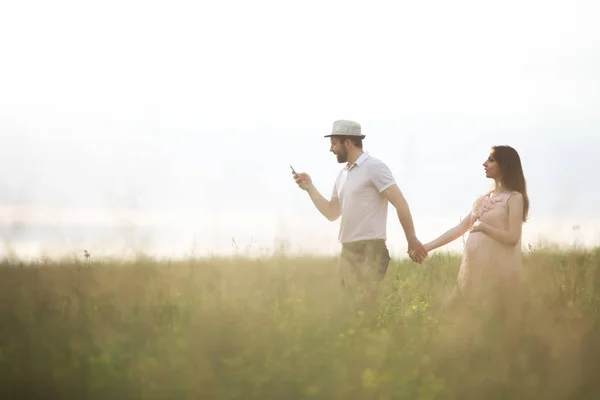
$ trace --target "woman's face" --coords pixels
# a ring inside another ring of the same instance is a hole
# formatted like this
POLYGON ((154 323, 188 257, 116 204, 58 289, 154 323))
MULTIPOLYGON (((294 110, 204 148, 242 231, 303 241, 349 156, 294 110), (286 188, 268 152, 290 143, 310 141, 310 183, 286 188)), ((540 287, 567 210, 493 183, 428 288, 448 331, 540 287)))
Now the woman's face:
POLYGON ((494 156, 494 151, 492 150, 489 155, 488 158, 483 164, 485 170, 486 176, 487 177, 494 180, 498 179, 501 175, 501 170, 500 166, 496 160, 494 156))

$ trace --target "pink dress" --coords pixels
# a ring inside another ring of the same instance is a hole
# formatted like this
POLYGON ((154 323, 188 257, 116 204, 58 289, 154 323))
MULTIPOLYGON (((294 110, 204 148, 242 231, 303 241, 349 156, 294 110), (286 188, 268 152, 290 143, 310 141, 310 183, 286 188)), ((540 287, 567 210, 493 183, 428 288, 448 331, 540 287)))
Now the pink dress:
MULTIPOLYGON (((458 286, 459 292, 465 295, 478 297, 500 292, 505 294, 510 292, 519 281, 522 266, 521 253, 521 240, 515 247, 500 242, 483 232, 471 232, 466 240, 465 248, 458 275, 458 286)), ((488 194, 481 196, 474 202, 471 213, 471 224, 479 220, 493 227, 504 230, 508 230, 508 208, 507 203, 510 197, 518 192, 494 194, 488 194)))

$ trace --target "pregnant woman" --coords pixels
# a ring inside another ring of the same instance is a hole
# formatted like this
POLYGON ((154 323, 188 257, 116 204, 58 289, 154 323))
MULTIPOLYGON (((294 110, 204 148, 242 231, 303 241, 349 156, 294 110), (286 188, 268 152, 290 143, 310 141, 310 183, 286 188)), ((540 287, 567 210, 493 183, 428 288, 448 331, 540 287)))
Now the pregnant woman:
POLYGON ((456 288, 451 296, 447 305, 455 303, 459 298, 477 305, 493 304, 503 306, 517 294, 521 270, 521 244, 522 224, 527 220, 529 204, 526 188, 526 183, 519 154, 511 146, 494 146, 488 158, 483 164, 487 177, 494 180, 495 184, 492 190, 476 199, 469 214, 463 221, 434 240, 424 245, 428 252, 454 241, 470 230, 461 263, 456 288))

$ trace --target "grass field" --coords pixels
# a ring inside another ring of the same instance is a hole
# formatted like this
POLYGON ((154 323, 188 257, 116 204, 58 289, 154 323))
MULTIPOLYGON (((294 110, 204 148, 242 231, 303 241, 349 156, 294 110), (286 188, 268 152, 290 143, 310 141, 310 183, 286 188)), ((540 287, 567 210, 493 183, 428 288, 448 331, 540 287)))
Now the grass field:
POLYGON ((157 263, 147 259, 126 263, 64 262, 1 266, 0 271, 0 398, 15 399, 455 399, 600 399, 600 319, 600 251, 539 249, 524 253, 524 291, 521 302, 522 320, 508 325, 480 314, 461 312, 439 312, 439 307, 455 281, 460 258, 455 255, 435 255, 422 265, 393 260, 375 310, 361 310, 359 305, 339 288, 336 259, 328 258, 214 259, 157 263))

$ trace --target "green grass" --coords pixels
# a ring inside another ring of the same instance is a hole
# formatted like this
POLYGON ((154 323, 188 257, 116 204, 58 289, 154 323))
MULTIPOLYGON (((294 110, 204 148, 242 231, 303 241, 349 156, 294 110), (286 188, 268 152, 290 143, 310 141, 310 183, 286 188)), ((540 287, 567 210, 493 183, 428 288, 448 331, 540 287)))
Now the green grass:
POLYGON ((129 263, 64 262, 1 266, 0 271, 0 398, 151 399, 600 399, 600 385, 595 382, 600 366, 600 250, 554 252, 544 249, 524 254, 524 291, 521 301, 521 320, 507 324, 483 315, 465 312, 439 312, 439 306, 452 289, 460 260, 458 256, 436 255, 420 266, 409 262, 393 261, 381 290, 376 310, 366 311, 339 289, 336 260, 329 258, 216 259, 158 263, 148 259, 129 263))

